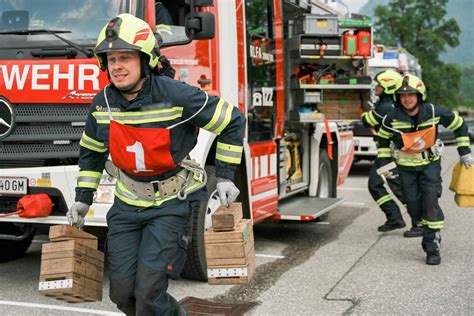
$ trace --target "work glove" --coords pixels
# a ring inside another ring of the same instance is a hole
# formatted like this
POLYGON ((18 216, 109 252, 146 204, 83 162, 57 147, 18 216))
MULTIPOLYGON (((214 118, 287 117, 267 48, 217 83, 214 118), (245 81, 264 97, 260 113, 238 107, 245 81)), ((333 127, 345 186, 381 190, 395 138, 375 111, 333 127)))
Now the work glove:
POLYGON ((216 187, 220 200, 223 205, 227 205, 235 201, 238 196, 240 192, 239 190, 231 180, 217 177, 217 185, 216 187))
POLYGON ((86 215, 89 209, 90 205, 86 204, 82 202, 75 202, 71 207, 67 213, 66 215, 70 225, 80 228, 84 227, 84 218, 86 215))
POLYGON ((474 162, 474 160, 471 154, 465 154, 467 155, 460 156, 460 162, 464 165, 466 169, 469 169, 474 162))

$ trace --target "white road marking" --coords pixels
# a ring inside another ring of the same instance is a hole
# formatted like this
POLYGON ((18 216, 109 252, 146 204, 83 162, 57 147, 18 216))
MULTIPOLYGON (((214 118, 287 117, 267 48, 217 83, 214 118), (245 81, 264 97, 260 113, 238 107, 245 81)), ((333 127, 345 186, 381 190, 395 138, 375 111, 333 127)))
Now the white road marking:
POLYGON ((256 257, 260 257, 271 258, 282 259, 286 257, 279 255, 275 255, 259 254, 255 254, 256 257))
POLYGON ((367 191, 368 193, 368 189, 366 188, 337 188, 338 192, 339 190, 344 191, 367 191))
POLYGON ((345 205, 350 206, 365 206, 366 204, 362 202, 344 202, 341 204, 345 205))
POLYGON ((330 225, 330 222, 324 221, 320 221, 322 222, 317 222, 314 224, 323 225, 330 225))
POLYGON ((15 306, 30 307, 48 309, 62 310, 76 312, 93 314, 102 315, 118 315, 123 316, 124 314, 123 313, 107 311, 90 309, 61 306, 45 304, 41 304, 33 303, 22 302, 8 301, 0 300, 0 305, 8 305, 15 306))

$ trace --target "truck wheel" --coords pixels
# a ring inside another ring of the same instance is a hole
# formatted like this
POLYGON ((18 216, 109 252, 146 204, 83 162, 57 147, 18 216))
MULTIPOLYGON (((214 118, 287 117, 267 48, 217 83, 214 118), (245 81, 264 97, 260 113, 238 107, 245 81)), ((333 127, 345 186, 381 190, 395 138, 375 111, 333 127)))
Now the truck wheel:
POLYGON ((333 191, 333 174, 331 166, 331 162, 328 155, 327 150, 321 148, 319 163, 319 177, 317 193, 317 197, 326 198, 335 197, 333 191))
MULTIPOLYGON (((333 190, 333 180, 334 182, 333 174, 331 166, 331 162, 328 155, 327 150, 321 149, 320 153, 319 166, 319 177, 317 193, 317 197, 324 198, 328 198, 335 197, 333 190)), ((317 220, 321 221, 325 221, 329 216, 329 212, 326 213, 318 217, 317 220)))
POLYGON ((31 244, 34 236, 35 232, 34 228, 25 225, 17 226, 12 223, 0 223, 0 235, 16 236, 20 236, 24 235, 24 239, 14 240, 4 239, 0 239, 0 263, 2 263, 14 260, 23 257, 31 244))
MULTIPOLYGON (((204 201, 200 201, 195 207, 193 214, 194 218, 193 219, 192 236, 191 241, 188 246, 187 257, 183 270, 181 274, 183 278, 194 280, 203 281, 207 281, 207 266, 205 256, 204 241, 205 221, 207 209, 207 199, 204 201)), ((207 173, 207 182, 206 186, 209 196, 216 188, 215 166, 206 166, 205 169, 207 173)))

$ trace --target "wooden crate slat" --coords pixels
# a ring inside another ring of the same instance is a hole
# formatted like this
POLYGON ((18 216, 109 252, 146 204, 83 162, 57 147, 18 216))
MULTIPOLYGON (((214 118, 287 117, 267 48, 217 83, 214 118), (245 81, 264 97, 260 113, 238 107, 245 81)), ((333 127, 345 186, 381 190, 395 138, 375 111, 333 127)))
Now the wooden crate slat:
POLYGON ((90 279, 76 273, 57 273, 59 274, 45 275, 40 275, 39 291, 42 295, 71 303, 102 301, 102 283, 90 279))
POLYGON ((243 242, 235 242, 219 243, 205 244, 205 251, 207 259, 215 259, 244 258, 248 252, 250 248, 253 248, 254 241, 253 234, 249 234, 251 235, 243 242))
POLYGON ((251 248, 250 246, 245 257, 237 258, 206 258, 207 268, 219 267, 239 266, 243 266, 247 265, 249 261, 249 257, 254 250, 253 243, 251 248))
POLYGON ((216 211, 212 216, 212 227, 214 231, 225 231, 234 230, 236 226, 242 218, 242 207, 241 203, 233 203, 228 206, 222 205, 224 206, 219 207, 216 211))
POLYGON ((55 274, 68 273, 73 272, 85 276, 86 274, 86 264, 82 260, 72 257, 67 258, 62 258, 50 260, 42 260, 41 262, 40 275, 48 275, 55 274))
POLYGON ((67 241, 74 240, 75 242, 91 248, 96 249, 98 248, 98 239, 74 238, 76 237, 59 237, 57 238, 50 238, 50 241, 54 243, 55 243, 63 241, 67 241))
POLYGON ((243 266, 229 267, 221 267, 226 269, 239 268, 246 268, 247 274, 246 276, 238 276, 216 277, 212 277, 208 278, 208 284, 213 285, 221 285, 242 284, 246 284, 250 281, 254 274, 256 267, 256 262, 255 253, 252 247, 252 251, 249 253, 248 260, 248 264, 243 266))
POLYGON ((87 299, 91 299, 95 301, 101 301, 102 299, 102 281, 98 282, 88 278, 85 278, 85 285, 84 294, 87 299))
POLYGON ((59 274, 44 275, 40 275, 39 290, 41 294, 52 297, 56 297, 66 295, 82 295, 84 290, 84 276, 74 273, 57 273, 59 274))
POLYGON ((237 242, 242 242, 246 240, 252 233, 253 235, 252 220, 250 219, 242 219, 236 226, 235 230, 231 231, 216 232, 212 228, 205 232, 204 238, 206 244, 216 243, 237 242))
POLYGON ((42 244, 42 258, 46 260, 58 258, 72 257, 76 257, 81 258, 99 267, 103 267, 104 257, 103 253, 95 249, 91 248, 79 243, 75 240, 68 240, 70 241, 65 241, 49 243, 42 244))
POLYGON ((70 237, 88 239, 92 239, 96 240, 99 239, 95 236, 70 225, 62 224, 64 225, 55 225, 50 227, 49 232, 49 237, 50 239, 59 238, 70 237))
POLYGON ((86 278, 97 281, 102 282, 103 278, 103 268, 95 266, 87 262, 86 263, 86 271, 85 269, 86 274, 86 278))

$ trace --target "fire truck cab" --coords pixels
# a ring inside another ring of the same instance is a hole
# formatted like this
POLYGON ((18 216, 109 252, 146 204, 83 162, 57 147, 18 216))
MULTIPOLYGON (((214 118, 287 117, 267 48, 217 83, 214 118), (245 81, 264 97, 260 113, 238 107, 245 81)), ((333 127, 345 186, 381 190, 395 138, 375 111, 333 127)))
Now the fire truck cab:
MULTIPOLYGON (((96 37, 102 26, 113 17, 124 12, 133 14, 147 21, 155 32, 163 55, 167 56, 176 71, 175 79, 197 86, 211 94, 217 94, 237 107, 246 115, 248 122, 245 136, 243 157, 235 181, 241 192, 239 199, 244 209, 244 217, 253 219, 254 223, 267 219, 311 221, 317 219, 343 201, 336 198, 336 186, 344 182, 352 163, 354 148, 350 122, 359 115, 360 110, 368 100, 370 89, 366 74, 366 62, 371 53, 361 49, 371 40, 371 23, 357 16, 341 21, 331 8, 317 1, 233 0, 229 1, 193 0, 168 1, 136 0, 127 1, 95 0, 42 0, 28 1, 0 0, 0 39, 2 43, 0 64, 0 214, 14 211, 19 198, 27 194, 48 193, 54 204, 51 215, 43 218, 25 218, 15 215, 0 218, 0 262, 14 259, 23 255, 31 242, 37 225, 67 224, 65 213, 74 201, 79 143, 90 101, 96 93, 108 83, 107 75, 99 70, 93 53, 96 37), (360 34, 360 51, 355 49, 354 42, 343 42, 343 34, 360 34)), ((193 236, 183 274, 187 278, 206 280, 206 270, 203 235, 215 205, 211 196, 209 201, 203 201, 194 212, 193 236)), ((115 182, 104 173, 93 204, 86 217, 85 228, 106 227, 105 217, 113 199, 115 182)), ((190 155, 208 171, 208 192, 212 192, 215 186, 213 171, 216 135, 200 130, 198 143, 190 155)))

